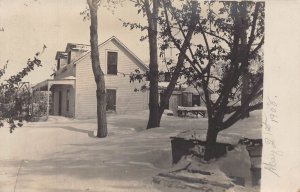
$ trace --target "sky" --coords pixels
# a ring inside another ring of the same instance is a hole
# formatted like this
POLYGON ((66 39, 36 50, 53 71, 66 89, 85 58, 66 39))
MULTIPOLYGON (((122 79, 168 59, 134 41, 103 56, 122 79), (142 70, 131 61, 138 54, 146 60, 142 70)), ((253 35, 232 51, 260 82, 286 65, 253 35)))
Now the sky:
MULTIPOLYGON (((55 58, 56 51, 64 51, 67 43, 78 43, 89 44, 89 29, 90 21, 84 21, 83 16, 79 14, 87 7, 86 0, 0 0, 0 29, 4 28, 4 32, 0 30, 0 44, 1 48, 0 55, 0 68, 9 60, 8 68, 5 75, 0 81, 2 81, 15 74, 26 66, 26 62, 28 58, 32 58, 36 52, 41 51, 44 44, 48 47, 40 58, 43 66, 36 69, 22 80, 28 81, 34 84, 49 78, 56 63, 55 58)), ((146 62, 149 61, 148 46, 147 40, 143 42, 139 41, 140 37, 143 33, 138 30, 131 30, 122 26, 120 18, 125 21, 145 23, 145 19, 141 15, 137 15, 137 9, 126 2, 116 8, 107 9, 106 7, 100 7, 98 14, 99 26, 98 24, 99 44, 112 36, 116 36, 132 51, 142 60, 146 62)))

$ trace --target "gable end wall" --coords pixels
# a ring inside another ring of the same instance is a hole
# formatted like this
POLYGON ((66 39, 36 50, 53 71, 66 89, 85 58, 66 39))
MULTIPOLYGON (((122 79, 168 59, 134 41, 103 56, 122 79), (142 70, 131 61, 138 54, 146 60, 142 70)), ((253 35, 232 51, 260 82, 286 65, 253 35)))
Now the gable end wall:
MULTIPOLYGON (((134 87, 139 88, 145 83, 130 83, 128 74, 124 78, 124 75, 119 73, 129 74, 139 67, 136 63, 135 59, 130 55, 117 43, 110 41, 100 47, 99 51, 100 57, 100 64, 102 69, 105 74, 105 83, 107 89, 116 89, 116 112, 120 114, 127 113, 132 113, 143 110, 147 109, 148 103, 148 98, 147 92, 134 92, 134 87), (117 51, 118 53, 118 75, 106 75, 107 71, 106 61, 107 59, 107 51, 117 51)), ((96 87, 92 70, 90 55, 90 53, 78 63, 76 65, 76 89, 75 118, 79 119, 92 118, 96 118, 96 87)))

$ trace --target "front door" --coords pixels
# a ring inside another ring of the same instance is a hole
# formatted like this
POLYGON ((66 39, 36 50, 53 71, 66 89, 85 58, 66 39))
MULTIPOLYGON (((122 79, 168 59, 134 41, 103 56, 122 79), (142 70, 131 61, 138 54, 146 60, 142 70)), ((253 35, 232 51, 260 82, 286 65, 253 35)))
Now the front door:
POLYGON ((111 111, 116 111, 116 90, 114 89, 107 89, 107 103, 106 110, 111 111))
POLYGON ((59 91, 59 101, 58 105, 59 103, 58 110, 58 115, 61 116, 62 112, 62 91, 59 91))

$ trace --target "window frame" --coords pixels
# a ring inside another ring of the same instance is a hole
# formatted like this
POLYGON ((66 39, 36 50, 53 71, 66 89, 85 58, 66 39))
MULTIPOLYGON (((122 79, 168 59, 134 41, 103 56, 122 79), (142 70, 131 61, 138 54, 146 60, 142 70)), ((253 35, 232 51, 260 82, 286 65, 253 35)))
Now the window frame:
POLYGON ((112 76, 118 75, 118 71, 119 51, 115 50, 106 50, 106 56, 105 60, 106 74, 109 75, 114 75, 112 76), (108 58, 109 53, 116 53, 116 73, 109 73, 109 65, 108 60, 109 56, 108 58))
POLYGON ((197 105, 197 106, 201 106, 201 100, 200 95, 194 94, 192 94, 192 106, 197 105), (197 104, 196 105, 195 100, 197 100, 197 104), (195 99, 196 98, 198 99, 195 99))
POLYGON ((107 109, 107 105, 106 107, 106 111, 110 111, 108 110, 115 111, 116 113, 117 109, 117 88, 109 87, 107 88, 106 89, 106 95, 108 99, 108 90, 114 90, 115 92, 115 104, 114 109, 107 109))
POLYGON ((71 49, 68 53, 67 64, 70 64, 71 62, 71 49))
POLYGON ((57 72, 61 67, 60 62, 60 58, 58 58, 57 63, 57 72))

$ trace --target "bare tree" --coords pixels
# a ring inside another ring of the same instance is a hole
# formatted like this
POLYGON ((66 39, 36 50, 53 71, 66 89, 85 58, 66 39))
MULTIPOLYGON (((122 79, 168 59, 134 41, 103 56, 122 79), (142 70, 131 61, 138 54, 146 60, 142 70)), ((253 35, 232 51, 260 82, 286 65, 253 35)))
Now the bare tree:
MULTIPOLYGON (((159 80, 158 61, 158 51, 162 56, 166 50, 170 48, 170 42, 164 34, 168 32, 170 28, 163 26, 165 22, 162 14, 159 14, 159 7, 161 7, 164 1, 153 0, 151 3, 149 0, 139 1, 133 1, 135 6, 139 8, 138 12, 146 15, 148 25, 144 27, 137 23, 123 23, 124 26, 130 26, 131 29, 138 28, 142 30, 147 29, 148 33, 149 47, 150 57, 149 72, 143 75, 148 77, 150 82, 149 95, 149 117, 147 127, 148 129, 158 127, 160 126, 162 115, 165 109, 168 104, 173 91, 181 74, 185 62, 184 55, 190 46, 190 42, 196 27, 197 19, 197 15, 196 13, 197 7, 196 3, 192 11, 184 10, 185 13, 181 10, 174 9, 172 13, 176 17, 180 14, 192 14, 191 18, 183 21, 180 24, 182 28, 189 26, 189 30, 182 32, 182 35, 187 38, 179 45, 183 51, 178 54, 178 58, 174 66, 172 66, 171 75, 170 81, 165 90, 162 91, 161 96, 159 101, 159 91, 158 84, 159 80), (158 38, 163 40, 162 44, 158 48, 158 38), (158 27, 162 28, 159 31, 158 27), (162 26, 157 26, 160 24, 162 26), (152 3, 152 7, 150 6, 152 3)), ((141 79, 140 75, 134 74, 131 77, 131 81, 137 80, 141 79)), ((164 9, 160 11, 162 13, 167 10, 164 9)), ((141 38, 145 40, 145 37, 141 38)))
MULTIPOLYGON (((233 96, 241 78, 244 74, 249 72, 249 62, 256 57, 264 42, 264 3, 260 2, 254 2, 245 1, 241 2, 206 2, 199 7, 199 17, 194 38, 202 38, 202 42, 190 46, 188 54, 182 49, 179 43, 183 39, 176 37, 172 31, 175 27, 183 32, 187 29, 181 29, 179 24, 181 20, 191 16, 187 15, 183 15, 179 18, 173 17, 174 19, 165 19, 170 32, 166 34, 171 40, 180 53, 184 53, 185 59, 190 65, 191 71, 193 71, 194 79, 203 89, 206 104, 208 117, 208 129, 206 139, 206 148, 204 158, 206 160, 213 158, 218 134, 221 131, 228 128, 244 116, 247 112, 261 107, 263 103, 258 103, 252 107, 248 105, 262 95, 263 73, 259 73, 254 79, 251 87, 247 85, 249 89, 243 99, 241 106, 237 107, 229 117, 225 117, 229 101, 233 96), (210 83, 212 80, 219 81, 218 98, 215 100, 211 99, 210 88, 210 83), (222 71, 220 77, 214 76, 212 71, 217 65, 221 65, 222 71), (255 47, 253 42, 257 42, 255 47), (214 13, 218 10, 218 14, 214 13), (178 24, 174 26, 174 22, 178 24)), ((166 17, 168 12, 172 12, 172 8, 171 3, 164 3, 164 8, 170 11, 165 11, 166 17)), ((192 1, 187 0, 183 6, 192 9, 192 1)), ((171 2, 167 0, 162 2, 171 2)))
POLYGON ((99 0, 87 0, 88 5, 89 7, 91 24, 90 27, 90 36, 91 52, 91 56, 93 73, 95 78, 96 86, 97 110, 97 122, 98 128, 97 137, 103 138, 102 137, 107 137, 107 128, 106 107, 106 94, 105 83, 104 74, 100 66, 99 54, 98 45, 98 29, 97 31, 98 23, 98 17, 97 15, 99 0))
POLYGON ((148 129, 161 126, 160 125, 159 118, 159 108, 158 101, 159 103, 158 86, 158 52, 157 37, 158 33, 157 32, 158 18, 159 0, 153 0, 152 3, 152 9, 149 0, 144 0, 144 9, 147 17, 148 25, 148 29, 147 27, 148 32, 149 50, 150 55, 149 74, 150 87, 149 88, 149 117, 148 121, 147 128, 148 129))

